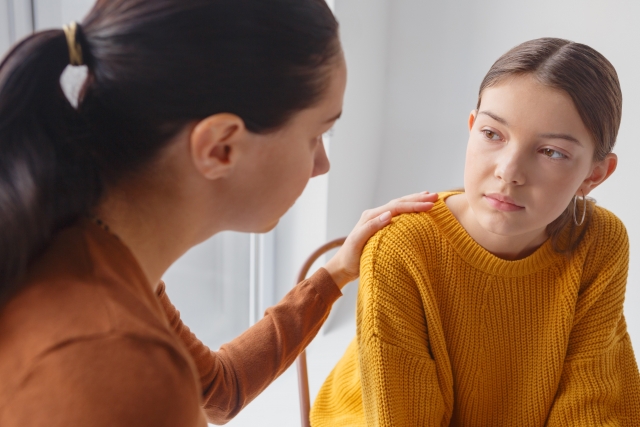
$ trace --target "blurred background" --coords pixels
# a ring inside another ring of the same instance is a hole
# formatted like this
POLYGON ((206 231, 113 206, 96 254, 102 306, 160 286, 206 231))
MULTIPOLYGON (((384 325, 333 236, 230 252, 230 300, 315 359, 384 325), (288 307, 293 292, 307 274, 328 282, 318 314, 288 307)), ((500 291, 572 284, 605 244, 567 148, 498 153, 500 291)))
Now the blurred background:
MULTIPOLYGON (((259 319, 265 308, 279 300, 294 284, 299 266, 315 248, 331 238, 347 235, 364 210, 399 196, 424 190, 441 191, 462 185, 468 114, 476 105, 478 85, 493 62, 504 52, 523 41, 544 36, 560 37, 588 44, 606 56, 618 70, 624 96, 623 119, 615 152, 620 160, 617 172, 592 195, 605 207, 617 214, 627 226, 631 241, 631 262, 625 311, 637 356, 640 356, 640 238, 640 200, 635 190, 640 183, 640 51, 636 47, 640 39, 640 2, 629 0, 539 0, 535 2, 516 0, 455 1, 413 0, 337 0, 329 2, 340 22, 349 75, 343 116, 326 142, 332 164, 330 174, 313 179, 303 195, 271 234, 261 235, 222 233, 187 253, 165 276, 168 292, 186 322, 206 344, 215 349, 259 319)), ((34 29, 55 28, 74 20, 80 21, 92 5, 93 0, 0 0, 0 53, 34 29)), ((312 400, 322 382, 355 334, 354 312, 357 284, 348 285, 325 326, 308 350, 312 400)), ((292 368, 228 425, 299 426, 296 375, 292 368)), ((67 92, 73 94, 82 78, 82 69, 70 69, 63 78, 67 92)))

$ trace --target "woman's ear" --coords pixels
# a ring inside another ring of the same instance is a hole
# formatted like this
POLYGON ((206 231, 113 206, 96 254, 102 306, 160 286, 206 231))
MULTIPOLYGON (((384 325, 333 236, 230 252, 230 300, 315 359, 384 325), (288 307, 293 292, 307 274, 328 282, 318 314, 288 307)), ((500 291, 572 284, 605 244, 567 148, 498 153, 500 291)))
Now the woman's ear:
POLYGON ((468 122, 468 126, 470 132, 475 122, 477 115, 477 110, 472 110, 469 117, 468 122))
POLYGON ((582 195, 582 193, 586 196, 594 189, 606 180, 616 170, 618 161, 617 155, 613 153, 609 153, 603 160, 595 163, 590 175, 585 179, 579 189, 578 195, 582 195))
POLYGON ((239 151, 238 145, 248 132, 242 119, 236 115, 228 113, 221 113, 207 117, 196 124, 191 133, 189 143, 192 161, 197 170, 206 178, 212 180, 227 176, 236 164, 239 151))

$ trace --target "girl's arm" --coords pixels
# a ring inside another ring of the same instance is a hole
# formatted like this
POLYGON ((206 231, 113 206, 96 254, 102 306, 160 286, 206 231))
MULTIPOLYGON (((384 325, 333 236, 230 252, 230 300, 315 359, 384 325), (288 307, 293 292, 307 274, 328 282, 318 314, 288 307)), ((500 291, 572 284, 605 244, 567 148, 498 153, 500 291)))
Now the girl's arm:
POLYGON ((401 236, 414 235, 398 229, 402 219, 393 228, 389 228, 379 233, 371 239, 363 253, 360 284, 357 307, 357 334, 362 395, 362 405, 367 426, 411 427, 448 425, 452 404, 443 392, 451 387, 450 371, 438 365, 435 360, 448 360, 445 349, 438 345, 434 334, 442 334, 437 319, 427 318, 424 303, 435 299, 426 295, 430 292, 427 264, 420 254, 425 252, 418 247, 424 242, 409 241, 401 236))
POLYGON ((564 366, 556 397, 549 414, 547 427, 576 426, 592 427, 611 426, 640 426, 640 377, 623 314, 623 307, 629 259, 629 246, 627 234, 619 220, 607 221, 607 228, 601 232, 608 238, 598 239, 592 249, 593 255, 587 257, 582 284, 574 316, 574 326, 571 332, 564 366), (603 241, 607 244, 597 244, 603 241))

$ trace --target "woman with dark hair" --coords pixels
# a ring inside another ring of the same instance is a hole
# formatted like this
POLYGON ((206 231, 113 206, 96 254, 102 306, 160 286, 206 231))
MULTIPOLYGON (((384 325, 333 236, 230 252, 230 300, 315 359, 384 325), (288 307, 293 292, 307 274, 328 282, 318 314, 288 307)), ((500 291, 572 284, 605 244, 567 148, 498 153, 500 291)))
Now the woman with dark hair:
POLYGON ((99 0, 82 24, 37 33, 18 43, 0 65, 0 374, 0 424, 4 426, 204 426, 207 420, 224 424, 285 370, 314 336, 346 283, 358 276, 360 253, 369 237, 389 223, 393 214, 429 210, 438 195, 415 194, 365 212, 339 252, 309 279, 297 286, 254 327, 216 352, 209 351, 184 325, 165 293, 161 278, 169 266, 190 248, 224 229, 260 233, 271 229, 301 193, 309 179, 330 169, 321 137, 340 116, 347 75, 335 18, 322 0, 99 0), (89 73, 76 109, 66 99, 58 81, 67 64, 88 66, 89 73))

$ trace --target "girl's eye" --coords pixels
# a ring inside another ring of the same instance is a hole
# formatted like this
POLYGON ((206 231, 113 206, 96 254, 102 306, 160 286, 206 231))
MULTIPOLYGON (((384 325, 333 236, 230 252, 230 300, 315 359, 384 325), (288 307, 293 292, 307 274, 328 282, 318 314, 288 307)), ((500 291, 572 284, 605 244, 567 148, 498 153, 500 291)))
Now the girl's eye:
POLYGON ((548 157, 552 159, 562 159, 568 157, 556 150, 554 150, 550 148, 545 148, 541 150, 541 153, 548 157))
POLYGON ((500 136, 495 132, 490 130, 482 130, 482 132, 487 139, 491 140, 496 141, 500 140, 500 136))

